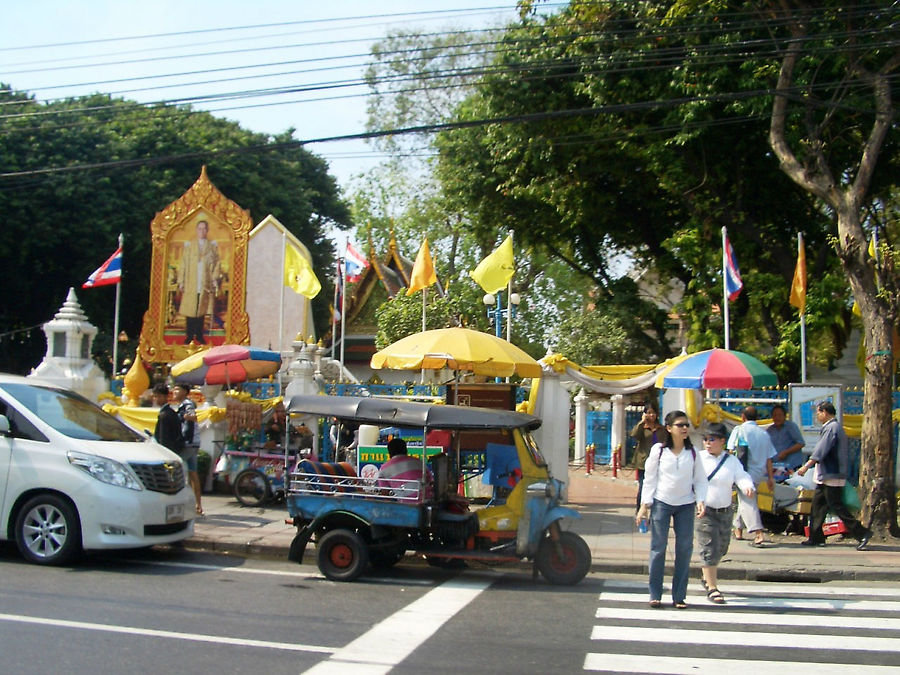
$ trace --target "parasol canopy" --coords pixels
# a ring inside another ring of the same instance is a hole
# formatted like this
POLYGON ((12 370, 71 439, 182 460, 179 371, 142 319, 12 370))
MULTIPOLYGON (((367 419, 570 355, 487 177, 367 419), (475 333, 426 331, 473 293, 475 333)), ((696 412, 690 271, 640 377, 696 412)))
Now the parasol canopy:
POLYGON ((459 371, 469 371, 479 375, 506 377, 516 374, 522 377, 540 377, 542 372, 540 364, 521 349, 507 341, 489 334, 461 327, 425 331, 408 336, 375 353, 369 365, 374 369, 385 368, 403 370, 416 370, 448 368, 459 371))
POLYGON ((281 357, 278 352, 243 345, 225 344, 196 353, 175 364, 170 371, 176 381, 196 385, 229 385, 269 376, 277 372, 281 365, 281 357))
POLYGON ((747 389, 778 385, 777 376, 769 367, 754 357, 743 352, 716 348, 688 355, 662 372, 656 379, 656 388, 719 389, 747 389))

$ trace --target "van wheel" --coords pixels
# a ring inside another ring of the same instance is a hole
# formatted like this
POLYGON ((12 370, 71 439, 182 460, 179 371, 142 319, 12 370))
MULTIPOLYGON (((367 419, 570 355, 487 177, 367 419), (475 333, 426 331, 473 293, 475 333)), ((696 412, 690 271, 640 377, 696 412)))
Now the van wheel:
POLYGON ((45 565, 63 565, 81 552, 81 536, 79 520, 74 508, 69 502, 55 495, 45 494, 34 497, 26 502, 18 514, 15 527, 16 544, 23 557, 30 562, 45 565))
POLYGON ((250 507, 257 507, 270 498, 270 491, 267 478, 261 473, 254 469, 246 469, 238 474, 234 483, 234 493, 237 499, 242 505, 250 507))
POLYGON ((345 529, 335 529, 325 534, 317 543, 317 562, 320 570, 328 579, 336 581, 352 581, 362 574, 369 562, 369 556, 368 549, 362 537, 355 532, 345 529))
POLYGON ((559 550, 550 537, 546 537, 541 541, 536 558, 536 563, 539 571, 550 583, 560 585, 572 585, 579 582, 587 573, 591 564, 591 554, 588 545, 579 535, 568 531, 560 531, 559 536, 559 550))

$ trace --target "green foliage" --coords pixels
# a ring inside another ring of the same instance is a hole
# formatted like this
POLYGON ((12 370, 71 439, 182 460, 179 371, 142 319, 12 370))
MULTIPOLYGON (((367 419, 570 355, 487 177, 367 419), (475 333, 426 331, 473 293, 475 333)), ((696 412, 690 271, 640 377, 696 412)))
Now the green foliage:
MULTIPOLYGON (((290 143, 292 131, 273 138, 241 129, 237 124, 183 107, 158 106, 150 108, 100 95, 42 105, 22 94, 0 87, 0 103, 18 102, 13 109, 20 116, 0 116, 0 161, 6 173, 66 169, 60 172, 0 178, 0 210, 4 219, 4 237, 0 239, 0 265, 4 270, 5 297, 21 299, 0 307, 0 324, 6 330, 40 324, 50 319, 65 299, 69 287, 76 287, 84 310, 101 331, 96 342, 98 348, 111 343, 114 291, 110 288, 80 291, 80 284, 114 250, 119 233, 125 234, 121 328, 131 336, 139 335, 149 296, 149 273, 152 248, 149 226, 156 212, 185 192, 196 180, 204 163, 215 186, 252 214, 256 222, 271 213, 311 249, 316 269, 331 269, 335 251, 325 235, 325 226, 350 227, 350 212, 323 160, 290 143), (107 162, 126 162, 120 166, 78 168, 107 162)), ((46 348, 43 334, 34 330, 29 339, 0 339, 0 370, 26 372, 38 363, 46 348)), ((313 305, 318 325, 323 327, 328 323, 329 280, 322 278, 324 289, 313 305)))

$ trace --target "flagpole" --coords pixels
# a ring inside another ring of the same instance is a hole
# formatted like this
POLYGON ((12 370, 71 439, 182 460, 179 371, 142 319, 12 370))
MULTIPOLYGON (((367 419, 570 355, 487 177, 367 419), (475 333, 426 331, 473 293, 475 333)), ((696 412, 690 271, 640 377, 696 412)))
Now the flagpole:
MULTIPOLYGON (((285 288, 286 247, 286 232, 282 229, 281 264, 281 278, 279 304, 278 343, 279 356, 283 358, 284 354, 283 332, 284 324, 284 305, 285 288)), ((278 376, 278 387, 279 395, 282 395, 282 387, 281 370, 279 367, 278 376)))
POLYGON ((340 319, 341 323, 341 343, 340 352, 341 382, 344 378, 345 341, 346 317, 346 310, 348 290, 347 287, 347 266, 345 261, 343 266, 342 275, 342 280, 341 315, 340 319))
MULTIPOLYGON (((115 303, 114 326, 113 332, 112 373, 111 380, 114 380, 117 374, 118 354, 119 319, 120 311, 120 305, 122 278, 121 272, 120 277, 116 287, 115 303)), ((118 247, 121 249, 123 245, 123 235, 121 232, 118 238, 118 247)), ((121 265, 124 261, 124 251, 123 256, 121 265)), ((121 268, 122 274, 125 270, 121 268)))
MULTIPOLYGON (((805 299, 800 314, 801 351, 801 383, 806 383, 807 379, 806 329, 805 314, 805 299)), ((802 233, 798 233, 798 261, 803 249, 803 240, 802 233)), ((806 292, 804 286, 804 299, 806 292)))
POLYGON ((723 304, 724 334, 724 347, 726 350, 730 349, 729 318, 729 305, 727 283, 727 254, 726 250, 727 230, 723 225, 721 232, 722 232, 722 269, 723 291, 723 304))
POLYGON ((339 312, 338 303, 338 299, 340 288, 340 280, 341 260, 339 256, 336 264, 334 290, 334 296, 332 306, 332 341, 331 358, 335 359, 337 355, 337 323, 338 319, 337 312, 339 312))

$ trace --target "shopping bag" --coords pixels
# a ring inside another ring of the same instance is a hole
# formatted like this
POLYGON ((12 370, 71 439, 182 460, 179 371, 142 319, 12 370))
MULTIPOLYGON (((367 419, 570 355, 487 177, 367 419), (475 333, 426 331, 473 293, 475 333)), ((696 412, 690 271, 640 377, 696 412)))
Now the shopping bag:
POLYGON ((850 511, 855 513, 859 511, 861 507, 861 505, 856 487, 849 482, 846 482, 843 487, 843 491, 842 495, 844 504, 850 511))

